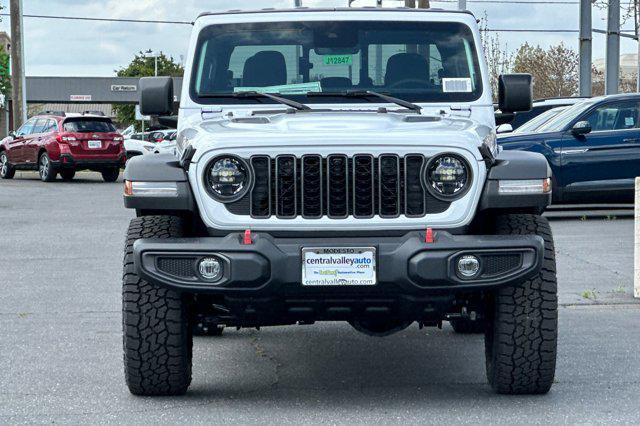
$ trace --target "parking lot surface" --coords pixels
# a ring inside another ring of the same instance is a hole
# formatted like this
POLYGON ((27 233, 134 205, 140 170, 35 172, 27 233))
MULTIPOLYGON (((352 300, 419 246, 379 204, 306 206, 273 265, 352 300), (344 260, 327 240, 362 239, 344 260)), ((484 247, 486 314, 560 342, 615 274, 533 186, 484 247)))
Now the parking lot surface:
POLYGON ((121 260, 124 232, 133 213, 122 208, 121 183, 105 185, 97 175, 81 173, 74 182, 45 184, 28 172, 18 179, 0 182, 0 283, 0 423, 248 423, 286 424, 291 423, 553 423, 636 422, 640 415, 640 306, 632 297, 633 275, 633 220, 612 215, 552 221, 556 241, 560 298, 560 338, 556 382, 549 395, 514 397, 493 395, 485 381, 483 337, 456 335, 447 324, 442 330, 413 327, 385 339, 363 336, 344 324, 336 323, 236 331, 228 329, 220 338, 196 338, 194 344, 194 379, 189 394, 178 398, 140 398, 129 395, 123 380, 120 297, 121 260))

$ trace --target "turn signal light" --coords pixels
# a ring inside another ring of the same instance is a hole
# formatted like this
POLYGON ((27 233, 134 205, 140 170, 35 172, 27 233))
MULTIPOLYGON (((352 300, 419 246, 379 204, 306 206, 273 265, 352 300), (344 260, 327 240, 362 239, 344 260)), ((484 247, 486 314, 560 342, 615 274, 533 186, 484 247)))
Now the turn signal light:
POLYGON ((499 193, 502 194, 518 195, 535 194, 546 194, 550 193, 552 189, 551 180, 549 177, 544 179, 522 180, 499 180, 499 193))

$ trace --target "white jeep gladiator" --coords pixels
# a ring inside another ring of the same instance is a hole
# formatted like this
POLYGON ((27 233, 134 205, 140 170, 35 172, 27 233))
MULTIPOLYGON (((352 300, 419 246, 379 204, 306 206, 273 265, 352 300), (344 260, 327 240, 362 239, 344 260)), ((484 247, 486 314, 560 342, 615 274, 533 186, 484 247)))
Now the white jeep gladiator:
MULTIPOLYGON (((469 12, 435 10, 349 8, 235 11, 201 14, 194 24, 178 111, 178 154, 133 157, 125 171, 125 206, 136 211, 126 239, 123 284, 124 359, 126 380, 131 392, 140 395, 176 395, 185 393, 191 382, 193 333, 219 335, 225 327, 260 327, 344 320, 360 332, 383 337, 412 325, 441 327, 447 321, 457 333, 484 333, 487 377, 495 392, 510 394, 546 394, 554 380, 557 333, 557 290, 553 240, 549 224, 540 216, 550 201, 550 168, 542 154, 502 151, 496 146, 495 121, 531 107, 531 76, 521 74, 501 75, 498 95, 500 115, 496 115, 476 18, 469 12)), ((175 115, 172 78, 144 78, 140 80, 142 114, 161 116, 175 115)))

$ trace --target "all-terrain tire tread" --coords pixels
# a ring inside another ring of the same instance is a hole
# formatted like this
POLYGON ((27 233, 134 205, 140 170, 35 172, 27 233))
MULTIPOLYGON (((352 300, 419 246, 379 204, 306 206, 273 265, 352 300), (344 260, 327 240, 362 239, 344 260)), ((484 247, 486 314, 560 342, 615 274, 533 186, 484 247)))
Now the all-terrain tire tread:
POLYGON ((133 253, 133 243, 140 238, 175 238, 183 235, 181 218, 169 216, 148 216, 132 219, 127 233, 125 247, 123 279, 123 335, 125 379, 132 394, 146 396, 179 395, 185 394, 191 382, 192 346, 192 338, 184 300, 180 294, 172 290, 158 287, 143 280, 135 273, 133 253))
POLYGON ((499 217, 496 222, 496 233, 514 235, 540 235, 544 240, 545 245, 543 264, 539 274, 517 286, 504 287, 495 294, 495 306, 493 326, 488 326, 486 340, 487 373, 490 384, 496 392, 506 394, 543 394, 548 392, 553 384, 556 364, 558 311, 556 269, 554 245, 551 229, 547 220, 539 215, 514 214, 499 217))

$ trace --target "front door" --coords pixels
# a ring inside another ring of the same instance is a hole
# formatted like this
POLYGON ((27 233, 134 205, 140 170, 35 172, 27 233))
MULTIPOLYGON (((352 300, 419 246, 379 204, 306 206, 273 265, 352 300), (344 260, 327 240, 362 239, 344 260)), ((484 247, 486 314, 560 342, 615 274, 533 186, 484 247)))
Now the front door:
POLYGON ((565 188, 564 195, 567 200, 587 203, 608 202, 630 202, 633 198, 634 178, 640 175, 640 109, 637 101, 612 101, 596 106, 584 114, 576 121, 589 121, 592 131, 585 135, 575 135, 568 131, 563 138, 562 151, 562 171, 565 188))
POLYGON ((25 142, 31 133, 34 125, 35 125, 36 119, 30 119, 19 128, 15 133, 14 139, 8 142, 8 149, 7 153, 9 158, 10 163, 15 164, 13 165, 23 164, 25 160, 24 153, 24 148, 25 142))

